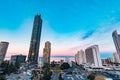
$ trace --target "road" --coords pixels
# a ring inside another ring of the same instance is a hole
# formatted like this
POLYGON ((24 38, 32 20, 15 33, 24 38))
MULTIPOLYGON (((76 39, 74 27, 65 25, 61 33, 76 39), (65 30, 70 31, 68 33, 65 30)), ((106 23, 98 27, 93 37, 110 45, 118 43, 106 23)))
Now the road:
POLYGON ((87 76, 86 71, 79 67, 74 64, 72 64, 74 65, 70 68, 66 70, 65 71, 62 75, 62 78, 65 80, 87 80, 87 76))
POLYGON ((76 74, 63 74, 62 76, 64 80, 87 80, 85 79, 80 75, 76 74))
POLYGON ((26 74, 21 73, 19 74, 12 74, 6 77, 7 79, 8 80, 32 80, 28 78, 30 77, 26 74))
POLYGON ((58 80, 59 76, 60 73, 58 72, 53 72, 51 78, 51 80, 58 80))

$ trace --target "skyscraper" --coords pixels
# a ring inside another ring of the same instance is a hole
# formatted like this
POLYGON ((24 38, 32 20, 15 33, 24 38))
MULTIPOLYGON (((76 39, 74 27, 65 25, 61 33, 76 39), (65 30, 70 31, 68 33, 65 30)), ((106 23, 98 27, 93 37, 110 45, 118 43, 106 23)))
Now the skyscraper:
POLYGON ((86 59, 85 54, 83 50, 81 50, 76 53, 78 54, 75 54, 75 61, 78 65, 82 64, 86 62, 86 59))
POLYGON ((120 57, 118 53, 113 53, 114 59, 115 64, 116 63, 120 63, 120 57))
POLYGON ((120 55, 120 34, 118 34, 116 30, 112 33, 113 40, 118 54, 120 55))
POLYGON ((45 48, 43 49, 43 53, 44 63, 46 63, 50 64, 50 60, 51 48, 51 44, 48 40, 46 43, 45 41, 45 48))
POLYGON ((38 60, 39 51, 40 39, 41 35, 42 23, 41 15, 37 14, 34 19, 33 27, 31 40, 30 45, 28 59, 29 64, 30 63, 37 64, 38 60))
POLYGON ((5 57, 9 43, 7 42, 0 42, 0 64, 1 64, 5 57))
POLYGON ((87 63, 93 66, 100 67, 102 66, 101 59, 100 60, 100 55, 98 45, 94 45, 90 47, 89 47, 85 50, 86 58, 86 63, 87 63))

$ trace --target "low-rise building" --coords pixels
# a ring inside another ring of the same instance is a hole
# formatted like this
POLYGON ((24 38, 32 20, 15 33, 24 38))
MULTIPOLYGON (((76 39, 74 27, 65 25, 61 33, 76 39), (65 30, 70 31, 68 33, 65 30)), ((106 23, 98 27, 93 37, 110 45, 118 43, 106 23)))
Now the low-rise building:
POLYGON ((107 59, 102 59, 102 65, 105 66, 109 66, 114 62, 112 58, 105 58, 107 59))
POLYGON ((26 59, 26 56, 24 55, 12 55, 11 58, 11 62, 12 64, 19 63, 24 63, 26 59))

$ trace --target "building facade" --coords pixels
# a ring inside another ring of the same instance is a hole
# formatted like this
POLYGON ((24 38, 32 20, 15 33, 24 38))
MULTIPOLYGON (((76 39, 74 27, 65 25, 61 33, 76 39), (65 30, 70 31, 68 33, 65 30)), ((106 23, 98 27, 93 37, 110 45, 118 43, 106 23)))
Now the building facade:
POLYGON ((86 63, 92 66, 98 67, 102 67, 101 59, 100 58, 100 54, 99 50, 98 45, 94 45, 90 47, 85 50, 86 59, 86 63))
POLYGON ((43 61, 43 57, 39 57, 38 62, 38 67, 41 68, 44 66, 43 61))
POLYGON ((75 62, 79 65, 85 63, 86 63, 86 59, 85 54, 83 50, 81 50, 76 53, 78 54, 75 54, 75 62))
POLYGON ((120 63, 120 57, 118 53, 113 53, 114 59, 115 64, 116 63, 120 63))
POLYGON ((0 42, 0 64, 3 62, 6 54, 9 43, 7 42, 2 42, 4 41, 0 42))
POLYGON ((113 58, 112 58, 108 57, 110 58, 102 59, 102 65, 105 66, 111 66, 111 63, 114 62, 113 58))
POLYGON ((12 55, 11 58, 11 63, 13 64, 18 63, 21 64, 19 63, 24 63, 26 59, 26 56, 24 55, 12 55))
POLYGON ((37 64, 38 60, 39 52, 40 38, 41 36, 42 22, 41 15, 37 14, 34 19, 33 27, 31 40, 30 45, 28 57, 28 62, 30 63, 37 64))
POLYGON ((46 43, 45 41, 45 48, 43 49, 43 53, 44 63, 46 63, 50 64, 50 60, 51 48, 51 44, 48 40, 46 43))
POLYGON ((120 34, 118 34, 116 30, 112 33, 113 40, 116 48, 116 50, 120 57, 120 34))

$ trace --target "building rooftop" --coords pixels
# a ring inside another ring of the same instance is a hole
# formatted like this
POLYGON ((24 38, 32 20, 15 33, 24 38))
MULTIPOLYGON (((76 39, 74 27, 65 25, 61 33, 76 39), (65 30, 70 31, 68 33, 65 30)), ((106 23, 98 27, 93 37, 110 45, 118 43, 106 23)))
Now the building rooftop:
POLYGON ((9 42, 3 41, 0 42, 1 43, 8 43, 9 45, 9 42))

